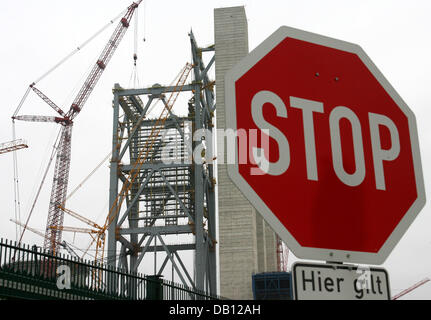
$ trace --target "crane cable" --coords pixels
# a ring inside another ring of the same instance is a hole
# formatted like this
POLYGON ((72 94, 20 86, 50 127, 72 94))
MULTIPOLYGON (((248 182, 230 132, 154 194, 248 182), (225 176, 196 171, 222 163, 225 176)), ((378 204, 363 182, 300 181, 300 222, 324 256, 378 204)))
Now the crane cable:
POLYGON ((111 20, 104 26, 98 31, 88 39, 78 46, 70 53, 45 73, 37 79, 34 83, 35 84, 39 82, 55 70, 64 63, 70 58, 83 48, 100 34, 104 31, 117 20, 124 15, 127 10, 123 10, 120 14, 111 20))
MULTIPOLYGON (((21 218, 20 201, 19 189, 18 168, 18 161, 16 151, 17 150, 13 151, 13 165, 14 193, 14 204, 15 218, 16 220, 20 220, 21 218)), ((13 140, 17 139, 16 138, 15 129, 15 122, 16 121, 12 120, 12 130, 13 140)), ((18 240, 18 236, 21 231, 21 227, 17 225, 16 226, 16 240, 18 240)))
POLYGON ((111 156, 112 152, 110 151, 98 165, 84 178, 82 182, 78 184, 72 192, 66 197, 65 202, 71 198, 74 193, 80 188, 81 188, 86 181, 103 165, 109 158, 111 156))
POLYGON ((28 87, 24 95, 20 101, 20 104, 19 102, 18 106, 13 114, 12 119, 14 119, 14 118, 18 113, 25 101, 28 96, 29 93, 31 88, 29 87, 28 87))
POLYGON ((134 39, 133 44, 134 42, 133 53, 133 66, 129 81, 129 87, 130 87, 133 78, 133 87, 136 88, 140 86, 139 81, 137 66, 138 54, 137 56, 138 46, 138 26, 139 22, 138 13, 138 8, 135 9, 134 24, 134 39))
MULTIPOLYGON (((89 43, 93 40, 100 34, 121 17, 122 17, 127 10, 123 10, 121 13, 111 20, 104 26, 89 38, 80 45, 78 45, 75 49, 46 72, 34 81, 33 80, 32 85, 34 85, 39 82, 54 71, 79 51, 85 47, 89 43)), ((29 86, 26 91, 12 117, 12 118, 16 116, 24 103, 30 91, 31 87, 29 86)))

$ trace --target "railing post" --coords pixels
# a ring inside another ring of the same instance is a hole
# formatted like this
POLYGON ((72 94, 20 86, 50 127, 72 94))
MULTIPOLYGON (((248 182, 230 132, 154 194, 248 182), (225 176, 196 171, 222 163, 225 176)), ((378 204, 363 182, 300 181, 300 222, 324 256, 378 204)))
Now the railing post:
POLYGON ((147 286, 147 299, 150 300, 163 300, 163 279, 161 279, 162 275, 150 275, 152 276, 147 276, 148 281, 147 286))

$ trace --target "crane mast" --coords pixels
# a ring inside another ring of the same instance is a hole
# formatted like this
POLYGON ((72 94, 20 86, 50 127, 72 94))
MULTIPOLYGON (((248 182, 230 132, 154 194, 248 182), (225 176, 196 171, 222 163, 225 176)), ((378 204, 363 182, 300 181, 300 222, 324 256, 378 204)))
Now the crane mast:
MULTIPOLYGON (((55 121, 62 124, 60 141, 58 147, 52 188, 49 206, 46 230, 45 234, 44 249, 48 250, 55 254, 61 241, 64 212, 59 208, 65 204, 67 191, 71 156, 71 141, 73 124, 73 120, 82 109, 119 44, 123 37, 129 25, 134 12, 142 0, 131 3, 126 13, 120 21, 114 32, 109 40, 73 102, 68 112, 62 118, 56 117, 55 121)), ((32 85, 30 87, 52 107, 62 115, 61 110, 57 110, 56 105, 32 85)))
POLYGON ((56 160, 52 187, 48 212, 47 224, 45 234, 44 249, 49 250, 54 253, 56 253, 58 248, 58 244, 61 243, 62 231, 60 228, 53 230, 52 226, 59 227, 63 226, 64 213, 60 210, 58 206, 64 203, 66 198, 69 174, 71 155, 71 146, 72 122, 62 127, 58 150, 56 160))

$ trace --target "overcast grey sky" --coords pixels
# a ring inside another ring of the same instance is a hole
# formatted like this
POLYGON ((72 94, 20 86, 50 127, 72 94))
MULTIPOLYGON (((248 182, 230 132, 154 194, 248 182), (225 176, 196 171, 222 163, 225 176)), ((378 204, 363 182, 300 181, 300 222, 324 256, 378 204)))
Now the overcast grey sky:
MULTIPOLYGON (((241 0, 209 1, 187 0, 179 1, 147 0, 139 9, 139 80, 143 87, 154 83, 169 84, 184 64, 191 59, 188 33, 192 27, 199 45, 203 46, 213 44, 213 8, 245 4, 248 21, 250 51, 282 24, 359 44, 363 48, 416 115, 417 119, 426 193, 431 189, 431 130, 429 125, 431 96, 429 92, 431 67, 430 18, 431 2, 424 0, 398 1, 317 0, 253 1, 241 0)), ((0 143, 12 140, 11 117, 27 86, 118 14, 130 4, 130 0, 21 1, 3 0, 0 5, 2 44, 0 48, 0 89, 2 100, 0 111, 0 143)), ((73 189, 110 151, 112 119, 112 89, 114 82, 129 87, 132 68, 133 30, 129 30, 79 117, 75 121, 72 146, 72 160, 69 189, 73 189)), ((427 277, 431 277, 431 221, 430 206, 428 203, 384 264, 390 275, 392 295, 427 277)), ((17 153, 19 161, 22 221, 27 217, 58 129, 56 124, 20 122, 16 124, 17 137, 26 139, 30 147, 17 153)), ((39 83, 39 88, 58 104, 67 109, 85 75, 97 57, 113 30, 112 26, 66 65, 39 83)), ((107 210, 109 171, 107 162, 70 201, 68 207, 99 222, 104 220, 107 210)), ((0 236, 15 240, 15 226, 8 220, 14 217, 13 172, 12 153, 0 155, 0 201, 2 208, 0 219, 0 236)), ((45 228, 52 174, 48 178, 29 225, 42 230, 45 228)), ((20 114, 54 115, 49 108, 32 95, 21 110, 20 114)), ((404 299, 431 299, 431 282, 408 294, 404 299)), ((27 232, 23 242, 42 244, 42 239, 27 232)), ((81 246, 89 241, 83 236, 76 236, 75 243, 81 246)), ((64 225, 83 225, 66 216, 64 225)), ((64 239, 74 242, 73 235, 64 234, 64 239)), ((291 254, 291 262, 296 260, 291 254)))

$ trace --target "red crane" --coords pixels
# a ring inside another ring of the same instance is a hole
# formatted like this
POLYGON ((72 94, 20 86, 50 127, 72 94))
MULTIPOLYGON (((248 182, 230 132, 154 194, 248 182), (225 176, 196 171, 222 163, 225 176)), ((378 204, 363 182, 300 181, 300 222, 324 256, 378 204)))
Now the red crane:
POLYGON ((73 124, 74 119, 82 109, 123 37, 130 23, 132 17, 136 9, 143 0, 140 0, 131 4, 117 26, 115 30, 74 100, 69 110, 65 112, 36 87, 34 82, 29 87, 60 115, 56 117, 48 116, 17 116, 15 115, 11 118, 19 120, 45 122, 55 122, 62 125, 60 139, 57 148, 57 154, 50 200, 48 214, 44 244, 44 248, 51 251, 54 255, 58 250, 58 244, 61 243, 64 213, 59 207, 65 205, 68 183, 71 155, 71 140, 73 124))
POLYGON ((392 297, 391 300, 396 300, 405 295, 409 293, 422 285, 426 283, 431 280, 429 278, 425 278, 420 281, 412 286, 404 290, 398 294, 392 297))

